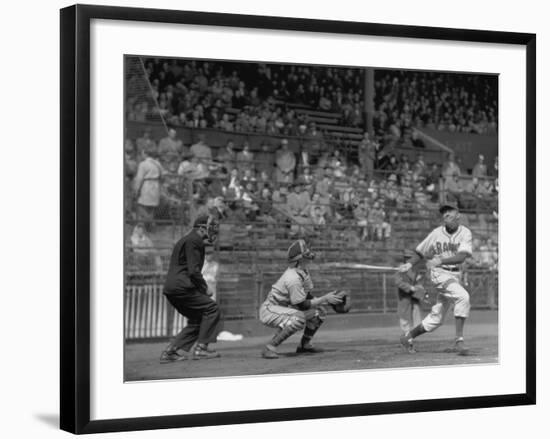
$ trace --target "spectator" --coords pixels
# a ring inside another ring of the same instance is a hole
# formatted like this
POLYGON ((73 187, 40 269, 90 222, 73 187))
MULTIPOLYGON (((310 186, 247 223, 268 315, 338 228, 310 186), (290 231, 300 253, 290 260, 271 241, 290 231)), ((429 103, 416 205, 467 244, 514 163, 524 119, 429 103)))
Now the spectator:
POLYGON ((367 179, 372 178, 374 173, 374 167, 378 148, 378 144, 371 139, 369 133, 365 131, 364 135, 358 146, 358 158, 361 168, 361 170, 367 179))
POLYGON ((302 146, 302 154, 305 154, 303 161, 304 161, 304 165, 316 164, 321 154, 325 149, 325 145, 324 136, 322 132, 317 129, 317 124, 313 121, 309 123, 308 131, 305 135, 305 139, 302 146))
POLYGON ((485 163, 484 162, 484 156, 480 154, 478 157, 478 161, 474 167, 472 171, 472 176, 475 177, 479 178, 483 178, 487 176, 487 167, 485 163))
POLYGON ((389 172, 393 172, 397 171, 399 167, 399 163, 395 154, 391 153, 390 155, 385 155, 381 161, 379 168, 389 173, 389 172))
POLYGON ((245 140, 243 144, 243 148, 241 152, 237 153, 237 167, 242 173, 246 170, 254 170, 254 154, 250 150, 249 143, 245 140))
POLYGON ((371 209, 368 214, 368 223, 372 228, 374 235, 378 240, 382 240, 390 238, 391 232, 391 225, 385 221, 386 214, 379 201, 375 201, 371 209))
POLYGON ((260 189, 265 188, 272 190, 273 186, 273 182, 271 176, 264 170, 262 170, 259 175, 258 182, 258 186, 260 189))
POLYGON ((427 192, 431 194, 431 200, 436 201, 438 196, 441 174, 441 172, 437 163, 432 163, 431 167, 428 173, 427 172, 427 177, 425 183, 425 187, 427 192))
POLYGON ((165 172, 162 166, 158 160, 158 151, 151 146, 150 148, 145 150, 143 155, 144 159, 139 163, 136 176, 134 180, 134 192, 137 199, 137 215, 138 219, 146 223, 150 228, 150 224, 154 219, 156 210, 160 204, 161 190, 161 180, 165 172))
POLYGON ((203 162, 196 156, 190 154, 185 156, 184 155, 184 159, 179 166, 177 172, 178 174, 187 178, 191 180, 201 180, 207 178, 209 175, 209 170, 207 165, 203 162))
POLYGON ((308 192, 305 190, 304 186, 298 183, 294 183, 292 187, 292 192, 288 195, 287 199, 287 203, 290 214, 296 217, 305 215, 308 213, 305 213, 306 209, 309 205, 311 200, 310 200, 308 192))
POLYGON ((234 148, 234 143, 232 139, 228 139, 225 148, 219 152, 216 158, 216 161, 222 164, 222 165, 227 171, 229 173, 235 168, 237 159, 237 154, 234 148))
POLYGON ((135 256, 135 261, 140 270, 147 271, 154 267, 157 272, 163 272, 163 267, 161 257, 157 252, 152 241, 145 231, 145 227, 143 223, 140 222, 135 225, 130 239, 132 252, 135 256))
POLYGON ((270 179, 273 173, 275 164, 275 155, 271 150, 270 146, 267 142, 263 141, 261 145, 261 149, 255 156, 256 169, 260 175, 263 171, 270 179))
POLYGON ((208 213, 211 215, 220 223, 228 217, 227 211, 227 207, 224 200, 223 196, 218 196, 213 199, 212 207, 210 208, 208 213))
POLYGON ((315 192, 319 193, 322 198, 329 198, 333 190, 334 183, 332 177, 332 172, 331 168, 326 168, 323 175, 321 180, 317 181, 315 188, 315 192))
POLYGON ((279 183, 288 184, 293 182, 294 178, 294 172, 296 164, 296 158, 293 152, 289 148, 287 139, 282 139, 280 149, 276 153, 276 157, 275 161, 276 165, 276 181, 279 183))
POLYGON ((235 200, 239 200, 242 195, 243 189, 240 182, 240 177, 238 169, 234 168, 230 173, 230 177, 229 182, 227 186, 225 195, 227 199, 235 200))
POLYGON ((339 178, 344 177, 345 171, 346 173, 347 165, 345 159, 341 154, 340 149, 335 149, 330 157, 328 167, 332 168, 334 177, 339 178))
POLYGON ((324 211, 321 206, 317 205, 312 205, 312 209, 311 209, 309 218, 314 226, 322 226, 326 225, 326 220, 324 211))
POLYGON ((222 118, 219 124, 219 128, 224 131, 233 132, 235 129, 234 124, 230 121, 229 116, 230 115, 226 113, 224 114, 223 114, 222 118))
POLYGON ((159 141, 158 150, 161 157, 172 158, 179 157, 183 150, 183 144, 181 140, 177 138, 177 134, 175 128, 168 128, 168 135, 159 141))
POLYGON ((133 143, 130 139, 126 139, 125 144, 125 158, 124 167, 125 177, 130 180, 133 179, 137 171, 138 164, 135 158, 135 152, 133 143))
POLYGON ((314 177, 311 173, 311 167, 307 166, 303 168, 302 174, 299 178, 299 181, 306 186, 311 186, 314 182, 314 177))
POLYGON ((353 211, 354 219, 355 217, 356 223, 360 229, 360 239, 363 240, 367 239, 368 235, 368 209, 365 198, 360 198, 353 211))
POLYGON ((458 175, 450 176, 444 181, 443 188, 445 192, 446 202, 449 203, 456 203, 461 209, 463 206, 463 201, 461 196, 463 191, 463 188, 460 182, 460 179, 458 175))
POLYGON ((142 136, 136 140, 136 145, 137 149, 136 152, 138 157, 142 155, 145 150, 151 151, 157 149, 157 146, 155 142, 151 137, 151 128, 147 127, 144 131, 142 136))
POLYGON ((159 218, 168 219, 179 219, 182 215, 181 209, 182 203, 181 182, 177 172, 178 165, 177 162, 168 162, 166 169, 167 171, 163 177, 161 188, 161 200, 157 214, 159 218))
POLYGON ((201 161, 212 161, 212 154, 211 149, 206 143, 206 138, 203 133, 199 133, 197 137, 198 137, 198 142, 192 145, 190 149, 192 154, 196 157, 201 161))
POLYGON ((480 265, 485 268, 488 268, 493 271, 498 269, 498 251, 491 238, 488 238, 485 244, 480 245, 478 249, 479 261, 480 265))
POLYGON ((259 211, 258 212, 258 218, 265 222, 272 223, 276 220, 272 217, 273 213, 273 203, 271 191, 268 187, 263 187, 260 192, 260 198, 258 202, 259 211))
POLYGON ((422 153, 417 154, 417 159, 413 165, 412 169, 415 180, 424 179, 426 175, 425 175, 427 171, 427 166, 424 160, 424 157, 422 153))
POLYGON ((461 172, 460 168, 456 162, 454 153, 450 152, 447 156, 447 161, 443 164, 441 173, 444 180, 452 179, 456 176, 460 176, 461 172))

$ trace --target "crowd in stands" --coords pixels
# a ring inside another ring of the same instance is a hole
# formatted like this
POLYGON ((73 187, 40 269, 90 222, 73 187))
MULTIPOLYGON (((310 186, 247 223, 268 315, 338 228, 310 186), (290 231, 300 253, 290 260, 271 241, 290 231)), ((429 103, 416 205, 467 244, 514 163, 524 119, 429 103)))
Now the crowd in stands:
POLYGON ((363 80, 359 69, 300 66, 280 64, 276 65, 185 60, 164 60, 155 58, 146 60, 144 64, 153 94, 153 104, 143 97, 143 76, 138 72, 128 79, 128 91, 127 114, 128 120, 142 121, 161 116, 170 124, 177 126, 218 129, 231 132, 254 132, 275 135, 293 136, 304 135, 308 129, 305 115, 285 105, 289 102, 315 109, 342 114, 341 124, 345 126, 364 126, 363 80))
POLYGON ((196 143, 188 146, 178 139, 175 129, 170 129, 167 136, 156 142, 146 130, 140 138, 126 140, 126 204, 128 217, 148 223, 160 219, 182 219, 189 222, 198 214, 208 212, 213 213, 225 222, 251 224, 259 222, 264 224, 287 223, 291 235, 320 234, 326 226, 351 228, 360 239, 387 240, 391 235, 391 225, 396 218, 431 212, 440 200, 441 188, 449 201, 456 201, 461 208, 468 210, 495 210, 499 179, 486 179, 487 175, 497 173, 496 164, 489 172, 482 155, 473 170, 473 176, 466 176, 452 153, 441 167, 438 163, 427 164, 421 151, 411 160, 407 154, 393 155, 379 161, 378 146, 366 132, 359 148, 358 160, 352 160, 338 149, 300 152, 291 151, 286 138, 280 139, 278 145, 263 143, 259 151, 252 151, 246 141, 237 146, 232 139, 220 150, 211 148, 204 133, 198 134, 196 143))
POLYGON ((482 134, 497 132, 498 109, 498 77, 490 75, 480 75, 434 72, 377 70, 375 85, 375 125, 377 132, 383 135, 389 134, 399 137, 414 127, 422 127, 453 132, 460 132, 482 134))
MULTIPOLYGON (((160 59, 146 59, 143 65, 150 83, 144 82, 143 69, 127 76, 127 120, 146 122, 164 120, 168 127, 166 136, 155 139, 147 128, 138 138, 127 138, 125 146, 125 198, 126 218, 134 222, 130 244, 138 263, 161 266, 149 234, 157 221, 168 220, 189 225, 195 216, 207 212, 215 215, 224 223, 268 227, 284 224, 289 237, 348 233, 349 239, 387 242, 391 238, 396 220, 434 212, 441 199, 457 202, 462 210, 490 212, 497 211, 498 177, 497 159, 488 165, 481 154, 470 175, 452 153, 444 163, 426 163, 424 156, 425 145, 414 128, 425 128, 465 133, 488 134, 497 132, 497 78, 489 76, 375 69, 373 133, 365 131, 364 69, 160 59), (268 139, 257 149, 252 149, 246 140, 229 140, 221 149, 210 146, 205 130, 194 136, 193 144, 184 144, 176 132, 182 127, 218 130, 228 133, 260 133, 268 139), (360 128, 365 135, 350 148, 318 126, 300 107, 334 114, 339 126, 360 128), (286 138, 300 137, 300 150, 292 149, 286 138), (412 147, 406 155, 400 146, 412 147)), ((496 267, 491 261, 496 252, 492 242, 479 242, 480 252, 473 260, 478 267, 496 267)))
MULTIPOLYGON (((139 71, 128 78, 127 120, 145 121, 161 115, 168 124, 176 126, 217 129, 232 132, 263 133, 269 135, 302 136, 311 130, 305 114, 298 112, 287 104, 302 105, 311 109, 336 114, 339 126, 365 128, 364 69, 253 63, 239 63, 151 58, 144 61, 144 67, 151 87, 153 100, 143 99, 144 77, 139 71)), ((396 141, 414 145, 413 128, 424 127, 440 130, 484 134, 497 132, 498 108, 497 102, 498 82, 496 76, 450 73, 375 69, 374 80, 374 135, 383 144, 396 141)))

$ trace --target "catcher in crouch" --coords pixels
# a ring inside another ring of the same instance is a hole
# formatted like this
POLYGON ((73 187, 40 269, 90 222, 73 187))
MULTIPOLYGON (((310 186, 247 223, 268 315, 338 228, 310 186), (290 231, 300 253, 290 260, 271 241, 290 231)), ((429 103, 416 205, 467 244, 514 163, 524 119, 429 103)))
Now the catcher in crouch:
POLYGON ((314 297, 311 293, 313 289, 313 284, 307 269, 308 263, 314 258, 314 254, 308 248, 304 240, 299 239, 288 248, 288 267, 271 289, 266 299, 260 307, 259 314, 260 321, 266 326, 277 328, 277 332, 262 351, 262 358, 273 359, 278 358, 277 348, 282 342, 295 333, 304 329, 303 335, 296 352, 302 354, 322 352, 311 344, 312 338, 323 322, 327 312, 322 305, 336 305, 342 303, 344 299, 342 293, 334 291, 319 297, 314 297))

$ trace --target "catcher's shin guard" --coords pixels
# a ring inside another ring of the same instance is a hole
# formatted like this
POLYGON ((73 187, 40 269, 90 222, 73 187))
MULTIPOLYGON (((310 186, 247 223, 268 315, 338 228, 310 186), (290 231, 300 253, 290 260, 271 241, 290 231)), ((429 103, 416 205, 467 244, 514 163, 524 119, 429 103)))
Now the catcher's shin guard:
POLYGON ((279 346, 283 342, 292 335, 298 331, 304 326, 305 322, 302 320, 299 321, 295 320, 290 321, 275 334, 272 339, 269 343, 270 346, 275 347, 279 346))
POLYGON ((302 347, 309 346, 311 340, 315 334, 322 324, 326 316, 326 312, 321 308, 316 310, 315 316, 307 321, 301 341, 300 346, 302 347))

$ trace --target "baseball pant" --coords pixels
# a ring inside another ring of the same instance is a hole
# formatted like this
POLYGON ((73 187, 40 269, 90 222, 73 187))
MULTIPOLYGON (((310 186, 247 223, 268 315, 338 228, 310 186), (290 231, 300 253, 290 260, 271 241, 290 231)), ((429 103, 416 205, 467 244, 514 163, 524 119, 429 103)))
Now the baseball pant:
POLYGON ((469 317, 470 307, 469 293, 463 288, 459 282, 460 272, 453 272, 440 268, 430 269, 430 279, 438 290, 438 294, 436 303, 432 308, 430 314, 427 315, 421 323, 426 331, 430 332, 442 325, 446 314, 450 306, 454 304, 454 316, 465 318, 469 317))
POLYGON ((215 342, 218 334, 222 329, 223 324, 220 311, 218 305, 208 296, 195 290, 186 290, 185 292, 165 294, 166 299, 178 312, 187 318, 187 326, 182 329, 175 337, 172 344, 177 349, 182 349, 188 352, 195 342, 205 344, 215 342))
POLYGON ((319 326, 318 322, 320 318, 322 321, 326 315, 326 311, 322 307, 316 308, 311 308, 305 311, 301 311, 296 309, 272 304, 268 302, 264 302, 260 308, 259 316, 260 320, 264 325, 275 328, 283 328, 288 325, 291 325, 296 328, 296 332, 303 328, 304 326, 313 329, 319 326))

